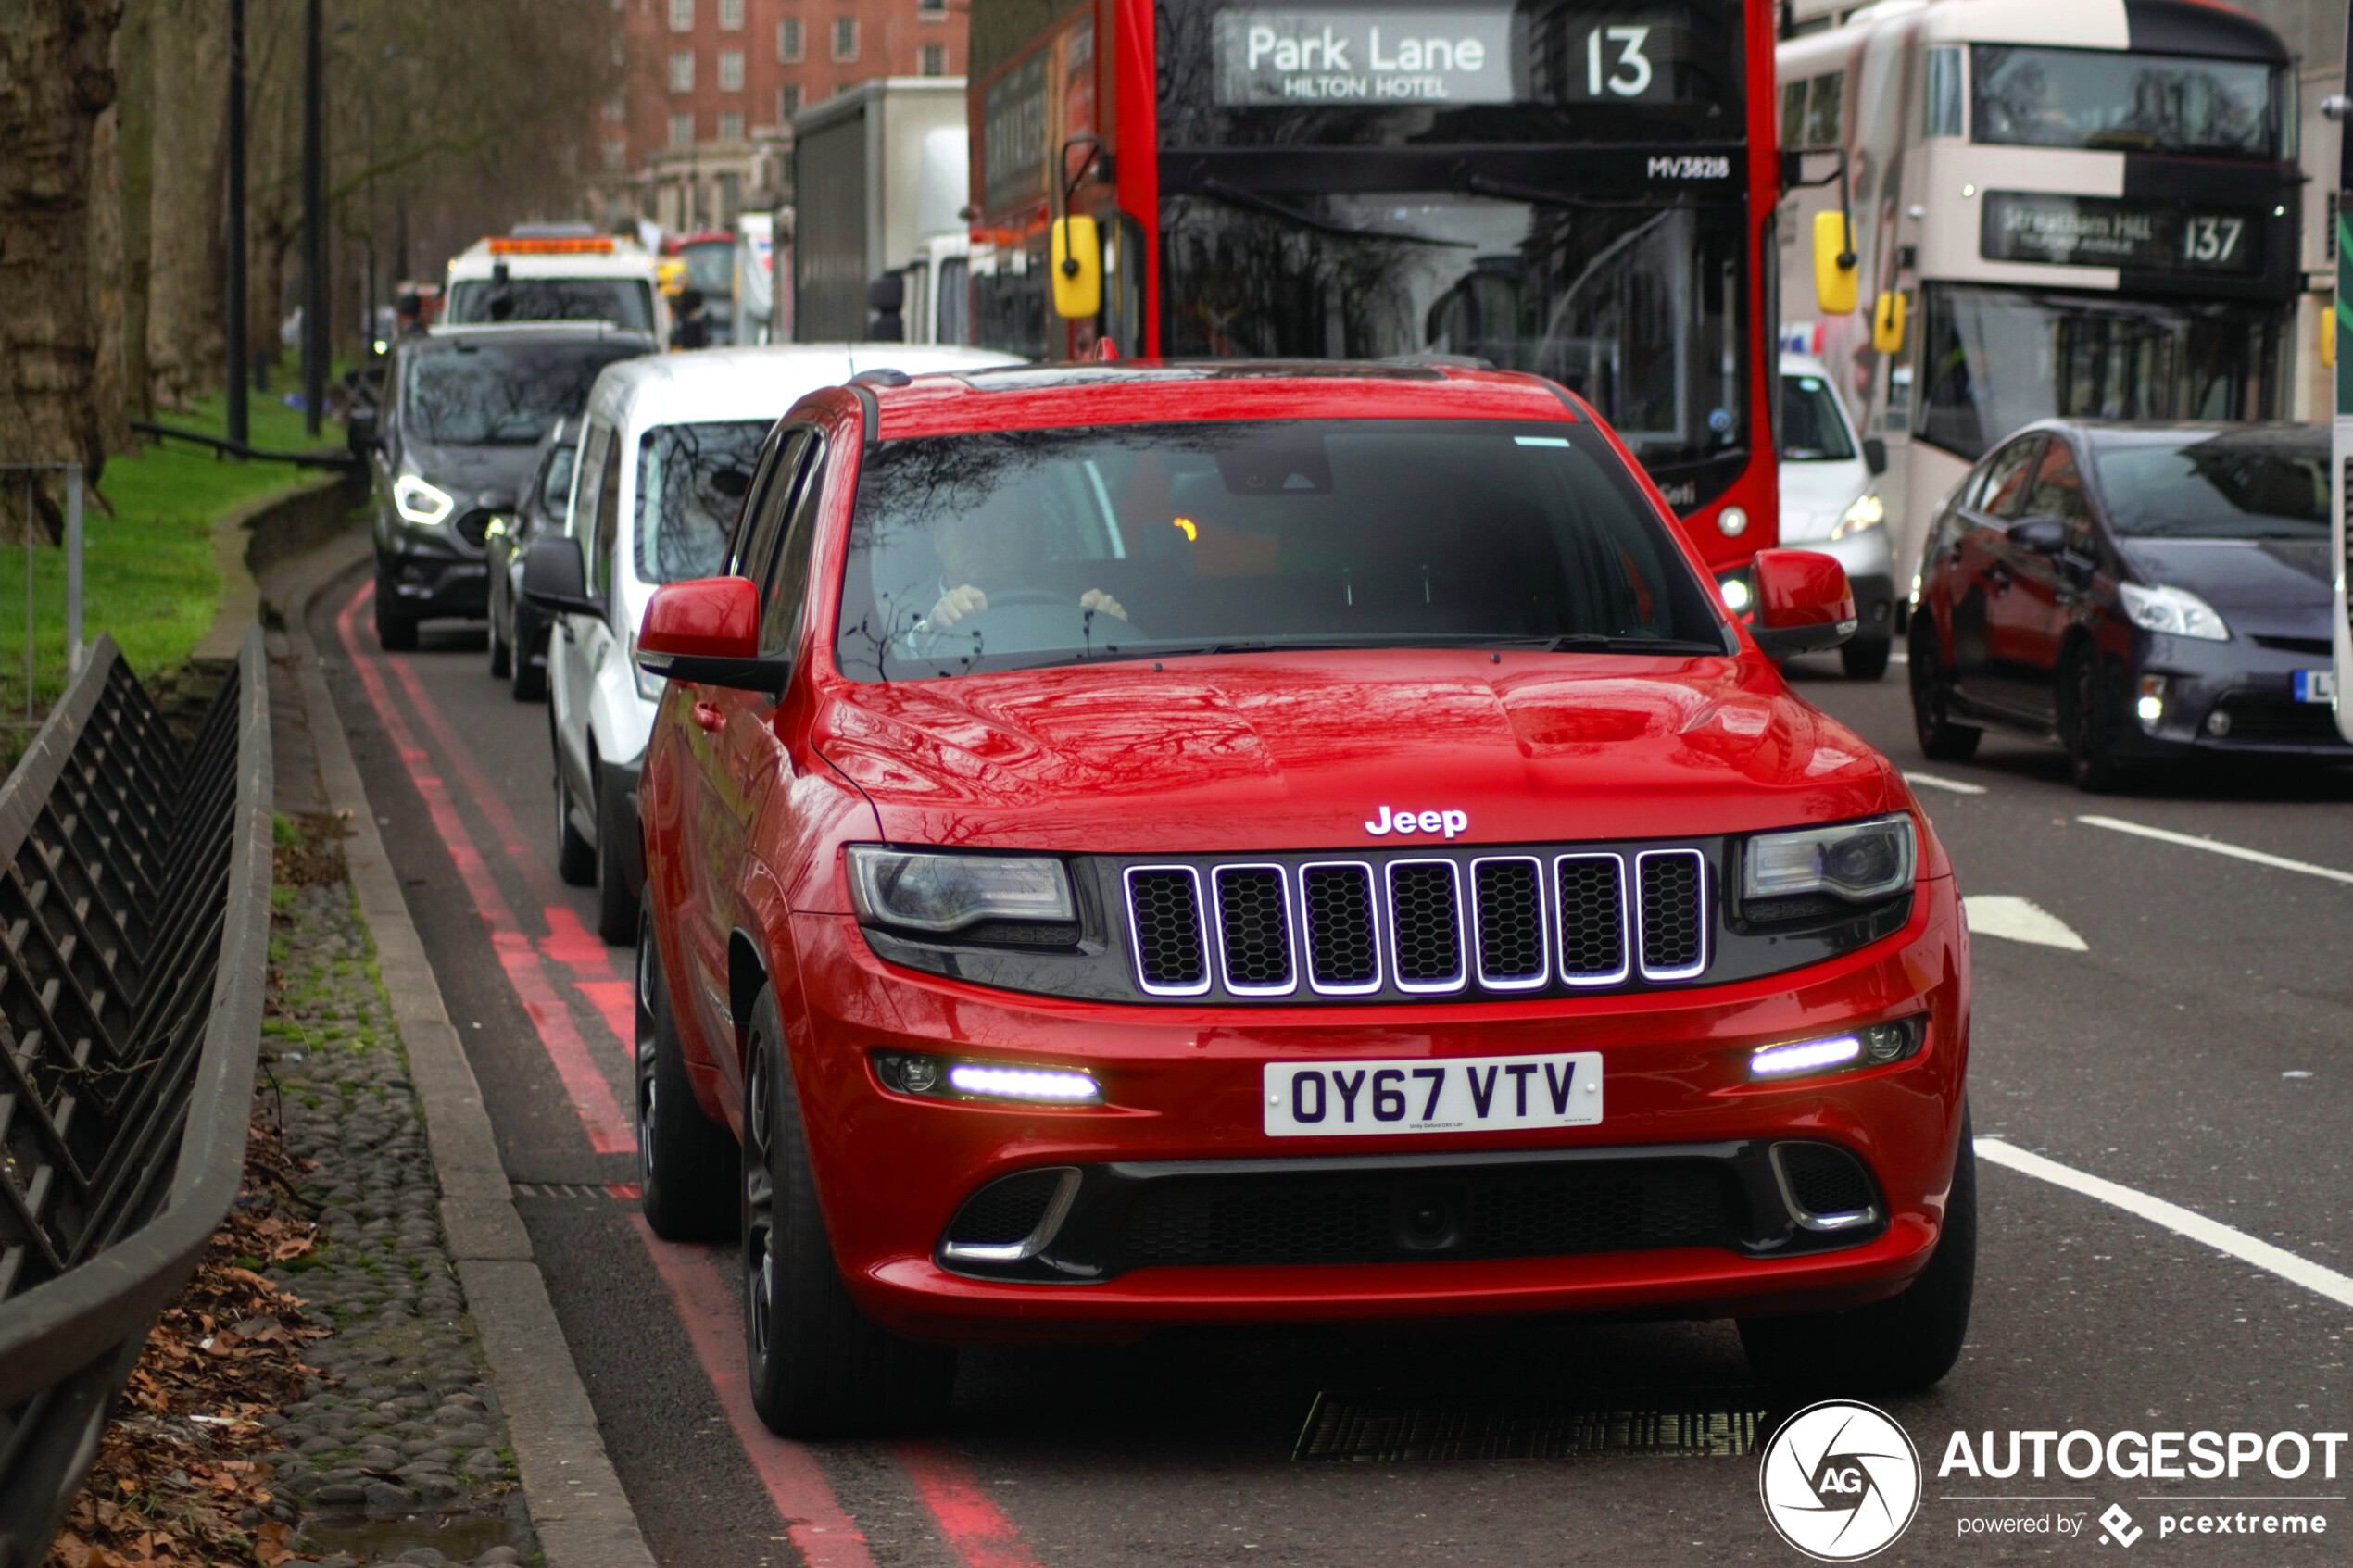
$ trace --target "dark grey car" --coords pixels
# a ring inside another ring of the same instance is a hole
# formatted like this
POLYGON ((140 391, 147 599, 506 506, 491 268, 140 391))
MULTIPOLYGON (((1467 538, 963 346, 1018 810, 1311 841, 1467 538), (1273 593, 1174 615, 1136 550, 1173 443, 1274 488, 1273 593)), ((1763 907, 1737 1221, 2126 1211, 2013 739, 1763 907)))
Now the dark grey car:
POLYGON ((377 575, 374 613, 380 644, 388 650, 415 647, 419 621, 444 617, 481 619, 489 607, 485 535, 494 518, 513 514, 541 439, 558 420, 580 414, 598 373, 609 363, 655 351, 653 338, 595 322, 447 328, 400 342, 387 369, 378 424, 369 441, 377 575))
POLYGON ((2328 431, 2317 425, 2120 424, 2058 420, 2032 425, 1982 458, 1954 493, 1927 536, 1910 637, 1909 674, 1918 738, 1930 759, 1966 759, 1988 727, 2062 745, 2083 788, 2109 787, 2132 763, 2229 753, 2353 759, 2334 721, 2328 431))
POLYGON ((537 447, 530 477, 512 513, 495 519, 486 533, 485 551, 489 575, 490 673, 494 679, 508 680, 516 701, 535 701, 546 697, 549 619, 522 597, 522 564, 533 540, 566 530, 574 469, 584 420, 578 417, 559 420, 537 447))

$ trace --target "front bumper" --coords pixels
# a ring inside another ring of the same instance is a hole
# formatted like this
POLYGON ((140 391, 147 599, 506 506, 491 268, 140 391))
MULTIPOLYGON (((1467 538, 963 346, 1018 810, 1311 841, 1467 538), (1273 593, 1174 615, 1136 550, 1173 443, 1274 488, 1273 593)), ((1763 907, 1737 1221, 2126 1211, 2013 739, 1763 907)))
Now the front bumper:
POLYGON ((422 530, 403 523, 378 532, 377 553, 380 592, 389 592, 400 614, 415 619, 445 617, 485 618, 489 608, 489 564, 481 552, 443 530, 422 530))
POLYGON ((1688 990, 1541 1001, 1320 1010, 1156 1010, 1008 995, 883 964, 849 916, 793 916, 799 987, 809 1027, 791 1033, 816 1182, 838 1263, 861 1306, 902 1333, 949 1339, 1134 1334, 1165 1323, 1303 1322, 1569 1312, 1709 1316, 1856 1306, 1901 1290, 1934 1250, 1959 1138, 1968 1045, 1968 956, 1951 880, 1923 881, 1906 928, 1881 942, 1793 974, 1688 990), (1671 1165, 1719 1183, 1721 1224, 1592 1232, 1574 1250, 1477 1257, 1477 1248, 1427 1247, 1376 1217, 1355 1245, 1234 1248, 1135 1246, 1118 1204, 1152 1182, 1218 1183, 1274 1213, 1304 1191, 1353 1185, 1375 1208, 1491 1185, 1497 1162, 1541 1186, 1671 1165), (1268 1137, 1261 1128, 1262 1066, 1273 1060, 1536 1054, 1569 1047, 1603 1053, 1605 1114, 1600 1125, 1529 1132, 1317 1139, 1268 1137), (979 1268, 950 1255, 945 1240, 968 1198, 999 1177, 1075 1167, 1097 1208, 1073 1206, 1076 1273, 979 1268), (875 1049, 909 1049, 1031 1066, 1084 1068, 1102 1085, 1106 1104, 1074 1108, 924 1100, 883 1089, 870 1063, 875 1049), (1919 1054, 1888 1066, 1773 1084, 1750 1081, 1746 1060, 1755 1047, 1916 1014, 1929 1019, 1919 1054), (1770 1191, 1771 1148, 1794 1140, 1829 1146, 1860 1162, 1873 1214, 1835 1235, 1807 1230, 1770 1191))
POLYGON ((2120 695, 2126 709, 2110 726, 2122 754, 2154 759, 2178 759, 2196 755, 2265 755, 2353 759, 2353 747, 2338 734, 2331 703, 2296 701, 2294 678, 2298 671, 2331 670, 2331 656, 2266 647, 2238 634, 2221 643, 2145 633, 2136 634, 2137 658, 2120 695), (2164 683, 2159 717, 2150 722, 2136 712, 2145 676, 2160 677, 2164 683))

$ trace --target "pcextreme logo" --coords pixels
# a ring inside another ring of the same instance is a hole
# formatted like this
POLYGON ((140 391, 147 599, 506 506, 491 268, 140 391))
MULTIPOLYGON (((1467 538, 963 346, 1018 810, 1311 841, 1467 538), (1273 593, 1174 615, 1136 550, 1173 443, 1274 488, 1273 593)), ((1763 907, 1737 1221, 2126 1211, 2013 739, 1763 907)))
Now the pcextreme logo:
POLYGON ((1816 1561, 1844 1562, 1869 1558, 1900 1537, 1915 1517, 1921 1499, 1922 1463, 1906 1433, 1891 1417, 1874 1407, 1852 1401, 1828 1400, 1805 1408, 1780 1425, 1768 1443, 1760 1470, 1760 1495, 1768 1521, 1790 1546, 1816 1561))

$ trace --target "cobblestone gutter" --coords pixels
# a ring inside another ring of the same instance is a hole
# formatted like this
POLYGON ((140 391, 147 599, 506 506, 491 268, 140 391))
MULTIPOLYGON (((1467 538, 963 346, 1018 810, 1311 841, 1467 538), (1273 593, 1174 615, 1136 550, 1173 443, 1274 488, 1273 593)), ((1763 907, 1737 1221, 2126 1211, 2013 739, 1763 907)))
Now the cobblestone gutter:
POLYGON ((438 1185, 409 1072, 348 884, 340 880, 278 886, 271 961, 277 984, 261 1060, 279 1098, 289 1153, 314 1164, 300 1190, 321 1209, 321 1245, 264 1275, 300 1295, 333 1333, 306 1348, 305 1358, 321 1375, 275 1420, 279 1449, 268 1457, 281 1486, 298 1499, 304 1516, 293 1548, 334 1565, 365 1561, 512 1562, 538 1555, 519 1492, 505 1424, 437 1218, 438 1185))

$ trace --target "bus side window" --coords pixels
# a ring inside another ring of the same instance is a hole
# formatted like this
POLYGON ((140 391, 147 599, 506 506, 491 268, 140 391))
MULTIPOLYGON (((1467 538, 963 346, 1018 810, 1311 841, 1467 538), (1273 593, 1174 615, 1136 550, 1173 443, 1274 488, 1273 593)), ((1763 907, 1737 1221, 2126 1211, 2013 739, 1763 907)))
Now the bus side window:
POLYGON ((1840 142, 1844 72, 1841 69, 1814 77, 1810 82, 1806 141, 1809 145, 1835 145, 1840 142))
POLYGON ((1802 79, 1784 83, 1781 95, 1781 141, 1785 146, 1795 147, 1802 144, 1805 126, 1805 110, 1807 88, 1806 81, 1802 79))
POLYGON ((1965 134, 1961 48, 1953 46, 1937 46, 1926 50, 1923 134, 1928 137, 1957 137, 1965 134))

